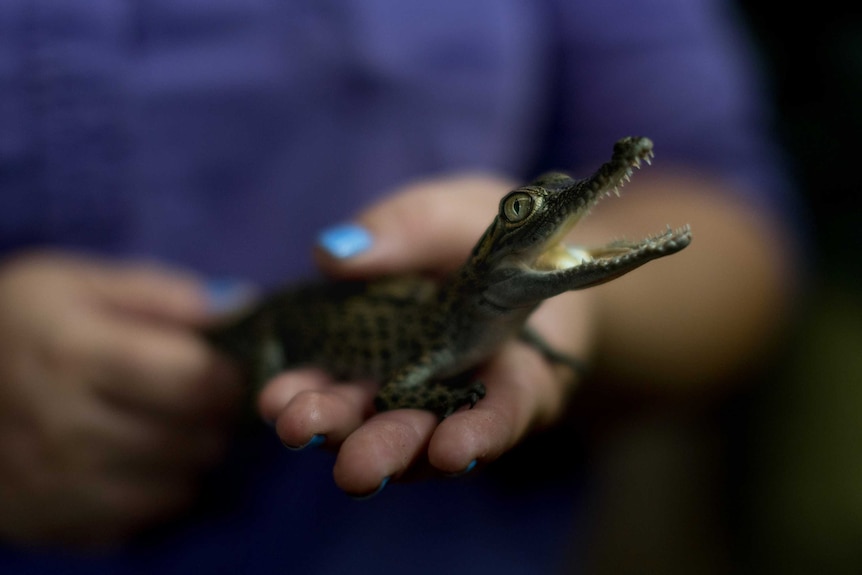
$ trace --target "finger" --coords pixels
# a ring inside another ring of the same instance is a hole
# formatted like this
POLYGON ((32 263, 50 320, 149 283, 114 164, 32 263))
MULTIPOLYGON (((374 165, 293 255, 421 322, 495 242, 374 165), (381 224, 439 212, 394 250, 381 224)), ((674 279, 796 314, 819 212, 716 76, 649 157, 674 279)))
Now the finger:
MULTIPOLYGON (((55 414, 41 431, 39 448, 34 451, 33 439, 24 433, 3 434, 0 448, 11 464, 1 469, 6 485, 15 489, 19 497, 5 497, 0 504, 6 512, 17 516, 16 529, 19 533, 43 536, 45 528, 58 537, 79 535, 88 540, 95 535, 97 541, 102 530, 136 530, 146 523, 178 510, 189 502, 204 466, 171 465, 170 459, 177 451, 161 449, 166 443, 175 446, 181 443, 166 435, 164 440, 152 441, 154 426, 128 425, 128 418, 120 417, 94 402, 85 402, 55 414)), ((200 457, 201 444, 197 442, 186 451, 192 457, 200 457)))
POLYGON ((443 421, 436 429, 429 443, 428 456, 431 465, 447 474, 457 474, 467 469, 476 462, 486 463, 495 459, 513 446, 534 428, 553 419, 563 403, 565 388, 561 385, 552 369, 536 351, 520 343, 510 342, 478 375, 487 385, 487 395, 472 409, 457 412, 443 421))
POLYGON ((208 316, 207 294, 203 283, 188 273, 151 264, 141 263, 122 265, 109 265, 95 263, 77 268, 80 276, 92 290, 92 297, 96 305, 108 305, 126 312, 143 316, 153 320, 197 326, 205 323, 208 316))
POLYGON ((238 406, 243 392, 234 366, 211 349, 195 334, 187 331, 113 318, 95 320, 91 329, 82 330, 81 353, 90 360, 85 362, 90 372, 82 376, 92 380, 97 391, 107 398, 129 408, 139 409, 154 415, 191 421, 203 421, 214 418, 222 418, 232 413, 238 406))
MULTIPOLYGON (((232 426, 228 424, 207 423, 190 425, 145 417, 137 413, 115 412, 106 417, 103 433, 89 438, 90 451, 98 460, 93 467, 113 477, 159 478, 197 476, 222 461, 226 453, 232 426)), ((79 446, 83 452, 87 446, 79 446)), ((94 425, 93 431, 99 429, 94 425)))
MULTIPOLYGON (((348 435, 358 428, 372 412, 372 400, 377 386, 371 381, 344 383, 337 383, 318 372, 316 381, 311 385, 302 382, 291 385, 293 394, 283 406, 277 417, 275 425, 276 431, 283 443, 290 448, 299 448, 308 444, 316 437, 324 438, 329 447, 338 446, 348 435)), ((279 381, 275 380, 272 385, 279 385, 279 381)))
POLYGON ((359 216, 356 221, 370 234, 373 241, 368 248, 352 257, 344 258, 334 257, 330 251, 319 249, 317 253, 319 263, 324 270, 333 275, 345 278, 409 271, 449 271, 462 262, 494 216, 500 197, 511 187, 507 181, 477 176, 456 178, 417 184, 377 204, 359 216))
MULTIPOLYGON (((479 375, 488 387, 487 395, 473 410, 458 412, 441 423, 429 444, 429 461, 431 465, 447 473, 460 473, 476 462, 487 462, 495 459, 534 429, 550 424, 562 414, 570 395, 577 384, 577 375, 569 367, 552 364, 532 347, 516 341, 506 344, 479 375)), ((596 306, 593 298, 587 291, 561 295, 543 303, 530 319, 532 326, 552 348, 585 362, 589 357, 591 318, 596 306)))
POLYGON ((124 476, 156 476, 165 477, 173 475, 197 474, 221 460, 225 451, 231 424, 213 422, 188 424, 147 416, 138 411, 130 411, 89 398, 84 397, 56 410, 51 418, 43 425, 41 435, 45 451, 51 457, 45 460, 47 465, 54 466, 61 475, 73 470, 89 470, 95 475, 124 476))
POLYGON ((325 371, 315 368, 297 369, 284 372, 267 383, 260 392, 257 401, 258 412, 265 421, 275 422, 286 405, 297 395, 302 392, 322 390, 331 384, 332 379, 325 371))
POLYGON ((398 478, 422 456, 437 423, 437 417, 430 412, 412 409, 399 409, 376 415, 347 437, 339 451, 333 471, 336 484, 347 493, 359 496, 375 493, 390 478, 398 478))

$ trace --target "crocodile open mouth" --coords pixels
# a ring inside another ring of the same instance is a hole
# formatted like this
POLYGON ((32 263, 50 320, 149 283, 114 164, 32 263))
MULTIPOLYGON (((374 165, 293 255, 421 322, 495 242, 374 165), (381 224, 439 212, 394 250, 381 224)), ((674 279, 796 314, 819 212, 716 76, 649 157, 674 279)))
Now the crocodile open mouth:
POLYGON ((613 268, 624 266, 627 262, 643 259, 651 259, 676 252, 688 245, 691 240, 690 226, 686 225, 675 229, 669 227, 662 233, 647 237, 639 241, 616 240, 602 246, 590 247, 571 245, 562 242, 554 244, 542 252, 531 267, 536 271, 551 271, 564 270, 581 266, 604 267, 613 268))
POLYGON ((651 141, 645 138, 622 140, 615 148, 614 158, 590 178, 577 186, 573 192, 574 197, 568 200, 574 207, 570 214, 543 246, 531 267, 534 271, 545 272, 582 268, 605 269, 612 278, 624 273, 643 262, 676 252, 688 245, 692 239, 689 225, 674 229, 669 227, 664 231, 637 241, 616 240, 601 246, 589 247, 567 244, 563 240, 579 220, 589 214, 590 210, 601 200, 612 195, 620 196, 620 190, 630 181, 635 169, 640 169, 643 163, 650 165, 654 156, 651 141))

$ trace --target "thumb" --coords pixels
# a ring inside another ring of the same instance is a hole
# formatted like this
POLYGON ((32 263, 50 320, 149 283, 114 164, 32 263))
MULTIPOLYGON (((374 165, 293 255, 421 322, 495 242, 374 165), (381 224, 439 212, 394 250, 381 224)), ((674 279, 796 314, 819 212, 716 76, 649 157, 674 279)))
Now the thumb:
POLYGON ((499 200, 512 186, 510 181, 490 175, 466 175, 423 181, 403 188, 360 214, 353 223, 330 228, 321 233, 315 255, 320 266, 328 275, 346 279, 412 272, 446 273, 461 264, 495 215, 499 200))

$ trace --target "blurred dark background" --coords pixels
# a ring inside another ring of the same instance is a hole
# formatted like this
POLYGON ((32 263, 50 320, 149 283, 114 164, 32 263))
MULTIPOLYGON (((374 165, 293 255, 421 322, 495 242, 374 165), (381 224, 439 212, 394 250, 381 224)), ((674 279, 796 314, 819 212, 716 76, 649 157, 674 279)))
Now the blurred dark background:
POLYGON ((678 573, 827 574, 862 573, 862 241, 862 201, 862 8, 847 2, 784 3, 751 0, 737 2, 739 15, 750 27, 775 106, 774 129, 784 145, 797 189, 802 197, 807 239, 799 256, 807 261, 807 278, 781 347, 747 386, 712 412, 677 406, 636 417, 603 439, 600 449, 592 454, 596 461, 592 538, 586 543, 589 573, 678 573))
POLYGON ((808 204, 813 225, 818 274, 825 274, 829 280, 858 286, 862 271, 859 249, 862 245, 859 234, 859 165, 862 160, 862 107, 862 10, 856 5, 828 0, 811 4, 787 4, 778 9, 774 3, 758 0, 740 2, 742 16, 748 20, 762 54, 767 76, 771 78, 777 113, 777 129, 789 149, 798 184, 808 204))
POLYGON ((805 200, 811 226, 810 281, 801 304, 797 326, 766 383, 755 392, 747 413, 748 433, 741 435, 740 447, 747 455, 741 466, 744 508, 734 529, 736 549, 751 573, 862 573, 862 256, 860 201, 862 150, 862 11, 857 4, 828 0, 814 3, 776 3, 759 0, 739 4, 755 35, 772 85, 777 115, 776 129, 787 147, 799 189, 805 200))

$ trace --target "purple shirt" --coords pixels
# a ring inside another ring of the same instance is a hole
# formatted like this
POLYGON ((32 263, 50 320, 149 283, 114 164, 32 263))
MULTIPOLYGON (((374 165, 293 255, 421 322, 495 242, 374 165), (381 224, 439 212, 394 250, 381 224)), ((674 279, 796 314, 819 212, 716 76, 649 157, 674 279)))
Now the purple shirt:
MULTIPOLYGON (((763 123, 766 116, 743 39, 720 1, 564 0, 473 0, 453 2, 374 0, 353 3, 257 0, 153 0, 148 2, 5 0, 0 4, 0 254, 35 245, 80 249, 114 256, 155 258, 211 276, 241 278, 268 286, 311 273, 310 248, 319 229, 346 219, 381 194, 417 178, 462 170, 490 170, 523 180, 547 168, 590 169, 607 158, 613 141, 625 135, 647 135, 656 142, 657 162, 700 167, 740 183, 747 199, 760 209, 784 210, 780 172, 763 123)), ((338 492, 331 479, 332 456, 322 453, 285 453, 269 433, 248 439, 212 485, 214 505, 126 552, 103 558, 71 558, 0 547, 0 572, 238 573, 247 569, 291 566, 304 573, 380 572, 409 564, 413 573, 469 572, 544 573, 564 556, 577 503, 576 478, 563 474, 521 489, 503 488, 488 471, 466 480, 391 487, 371 502, 354 503, 338 492)))

